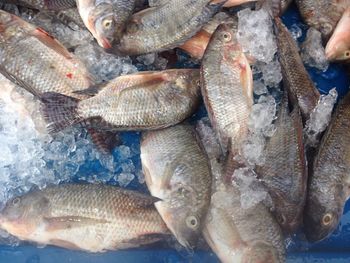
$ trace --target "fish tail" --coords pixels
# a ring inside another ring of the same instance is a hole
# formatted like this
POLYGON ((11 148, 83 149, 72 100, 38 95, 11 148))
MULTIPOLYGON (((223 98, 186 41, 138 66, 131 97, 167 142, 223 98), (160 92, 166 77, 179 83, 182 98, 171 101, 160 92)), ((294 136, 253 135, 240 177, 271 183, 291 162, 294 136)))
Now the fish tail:
POLYGON ((79 101, 78 99, 67 96, 57 93, 51 92, 47 92, 49 93, 44 93, 41 97, 42 102, 41 109, 43 116, 47 123, 47 128, 50 133, 55 133, 73 125, 81 122, 84 120, 79 114, 77 110, 78 109, 79 101))

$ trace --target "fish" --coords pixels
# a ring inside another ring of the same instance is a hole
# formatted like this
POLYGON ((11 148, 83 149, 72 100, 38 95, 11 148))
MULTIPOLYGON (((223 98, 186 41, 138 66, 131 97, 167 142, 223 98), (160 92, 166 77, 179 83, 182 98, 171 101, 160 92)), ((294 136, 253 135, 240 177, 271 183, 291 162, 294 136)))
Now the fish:
POLYGON ((200 30, 202 26, 206 23, 220 10, 222 6, 227 0, 176 0, 172 0, 161 4, 141 11, 133 15, 127 24, 125 32, 122 37, 119 44, 114 47, 115 52, 127 55, 137 55, 168 50, 174 48, 183 44, 200 30))
POLYGON ((133 191, 101 184, 64 184, 47 187, 41 190, 31 191, 21 196, 17 196, 9 200, 0 214, 0 227, 21 240, 31 241, 43 245, 53 245, 69 249, 80 250, 92 252, 101 252, 138 247, 158 241, 169 235, 169 231, 153 205, 160 199, 133 191))
POLYGON ((30 8, 40 10, 57 10, 55 11, 63 10, 75 7, 76 5, 76 1, 74 0, 3 0, 7 3, 10 3, 30 8))
POLYGON ((86 26, 91 33, 97 41, 100 46, 106 49, 111 49, 114 41, 119 41, 125 25, 132 13, 135 6, 135 0, 77 0, 77 6, 80 14, 86 26))
POLYGON ((230 23, 223 23, 217 29, 213 35, 203 57, 200 71, 201 73, 201 89, 205 106, 207 110, 209 118, 218 137, 223 153, 226 153, 230 147, 235 151, 239 150, 240 146, 248 131, 247 120, 248 120, 253 102, 253 83, 252 72, 249 63, 240 46, 233 31, 230 23))
POLYGON ((84 90, 95 84, 95 80, 91 76, 84 64, 55 39, 46 32, 32 24, 28 23, 16 16, 0 10, 0 73, 38 97, 47 92, 56 92, 77 98, 87 97, 75 93, 73 91, 84 90))
POLYGON ((349 92, 339 103, 329 125, 327 130, 323 137, 316 156, 308 185, 308 193, 304 215, 304 231, 307 239, 311 242, 321 241, 329 236, 337 227, 341 218, 346 200, 349 198, 350 190, 350 173, 349 175, 350 165, 350 94, 349 92))
POLYGON ((238 17, 231 17, 224 12, 220 12, 213 17, 208 23, 204 25, 200 31, 194 36, 183 44, 179 48, 183 50, 187 53, 192 57, 199 60, 202 58, 211 38, 212 35, 220 24, 227 20, 229 20, 236 24, 236 29, 238 25, 238 17))
POLYGON ((293 105, 298 104, 304 121, 309 119, 311 113, 316 106, 320 97, 320 94, 305 68, 299 53, 297 44, 286 27, 282 22, 280 18, 276 17, 275 20, 275 28, 279 55, 279 59, 281 66, 283 79, 283 83, 290 97, 293 105))
POLYGON ((149 190, 152 195, 161 199, 161 201, 155 204, 158 211, 171 232, 175 235, 180 244, 187 248, 192 248, 196 245, 210 201, 211 176, 206 156, 197 139, 197 136, 193 128, 187 124, 181 124, 166 129, 155 131, 149 131, 142 134, 141 149, 141 155, 142 169, 145 175, 145 180, 149 190))
POLYGON ((347 8, 342 17, 338 23, 329 41, 328 42, 325 50, 327 59, 331 61, 350 61, 350 7, 347 8))
POLYGON ((42 96, 42 111, 48 124, 48 128, 50 132, 56 132, 75 124, 88 121, 83 126, 94 128, 98 130, 120 131, 124 130, 131 131, 163 128, 177 124, 193 114, 199 103, 200 96, 199 83, 199 69, 175 69, 156 72, 142 72, 118 77, 105 85, 100 87, 93 87, 84 91, 78 92, 87 95, 95 95, 87 99, 80 100, 57 93, 47 93, 42 96))
POLYGON ((350 6, 350 0, 320 0, 316 1, 310 0, 295 0, 303 20, 310 26, 315 28, 322 33, 323 39, 329 39, 337 24, 346 8, 350 6))
POLYGON ((284 263, 285 253, 283 234, 279 225, 263 203, 259 203, 252 207, 247 209, 242 208, 240 201, 240 192, 239 188, 226 180, 228 175, 232 175, 234 170, 238 168, 236 162, 230 162, 232 155, 232 151, 226 160, 222 158, 219 144, 213 130, 208 127, 203 129, 203 125, 197 125, 198 132, 208 157, 212 175, 212 190, 210 206, 204 222, 204 226, 202 232, 205 239, 222 263, 264 262, 265 263, 284 263), (229 162, 231 168, 226 168, 229 162))
POLYGON ((289 107, 287 91, 284 91, 284 96, 276 123, 275 121, 276 130, 273 136, 268 139, 264 150, 266 155, 264 164, 256 167, 256 171, 261 182, 266 186, 274 204, 274 213, 277 221, 285 233, 294 233, 302 223, 302 216, 306 197, 307 177, 307 169, 303 141, 303 125, 300 111, 297 104, 290 113, 289 107))

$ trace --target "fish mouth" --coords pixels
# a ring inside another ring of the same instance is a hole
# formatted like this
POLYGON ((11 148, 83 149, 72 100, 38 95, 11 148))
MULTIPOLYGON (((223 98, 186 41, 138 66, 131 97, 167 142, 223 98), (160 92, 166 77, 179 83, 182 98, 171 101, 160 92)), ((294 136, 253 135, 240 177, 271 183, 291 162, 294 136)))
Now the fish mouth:
POLYGON ((98 37, 98 41, 99 45, 105 49, 111 49, 112 47, 111 42, 107 39, 109 38, 104 37, 100 37, 99 39, 98 37))

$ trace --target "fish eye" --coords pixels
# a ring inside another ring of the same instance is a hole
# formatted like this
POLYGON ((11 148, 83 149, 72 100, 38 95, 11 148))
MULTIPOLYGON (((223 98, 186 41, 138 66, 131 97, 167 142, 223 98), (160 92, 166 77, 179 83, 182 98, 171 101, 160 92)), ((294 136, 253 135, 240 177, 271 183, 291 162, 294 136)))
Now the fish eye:
POLYGON ((225 42, 229 42, 232 38, 231 34, 227 32, 223 33, 223 38, 225 42))
POLYGON ((198 221, 196 217, 194 216, 190 216, 186 218, 186 223, 189 228, 196 229, 198 226, 198 221))
POLYGON ((345 57, 348 58, 350 57, 350 50, 349 50, 345 52, 345 57))
POLYGON ((17 197, 12 200, 12 204, 15 206, 17 206, 20 202, 21 201, 19 197, 17 197))
POLYGON ((328 213, 324 215, 322 219, 322 224, 326 226, 330 225, 332 223, 333 219, 333 215, 330 213, 328 213))
POLYGON ((113 20, 109 18, 105 19, 102 21, 103 28, 104 27, 106 29, 110 29, 113 23, 113 20))

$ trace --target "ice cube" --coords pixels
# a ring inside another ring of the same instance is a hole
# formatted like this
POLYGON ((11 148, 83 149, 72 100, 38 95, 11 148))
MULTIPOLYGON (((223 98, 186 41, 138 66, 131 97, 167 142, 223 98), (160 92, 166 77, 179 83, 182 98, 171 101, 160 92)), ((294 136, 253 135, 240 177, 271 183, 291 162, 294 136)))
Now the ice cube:
POLYGON ((290 28, 289 30, 293 38, 297 41, 302 35, 302 30, 298 24, 293 24, 290 28))
POLYGON ((262 81, 258 80, 256 81, 254 81, 254 92, 256 95, 260 95, 268 93, 268 90, 266 86, 262 81))
POLYGON ((327 71, 329 64, 327 58, 326 60, 325 50, 322 44, 322 37, 320 32, 312 27, 307 31, 307 35, 305 40, 301 46, 301 56, 304 62, 308 65, 312 67, 314 67, 323 71, 327 71))
POLYGON ((128 186, 135 177, 134 174, 130 173, 122 173, 118 175, 117 179, 119 186, 124 187, 128 186))

